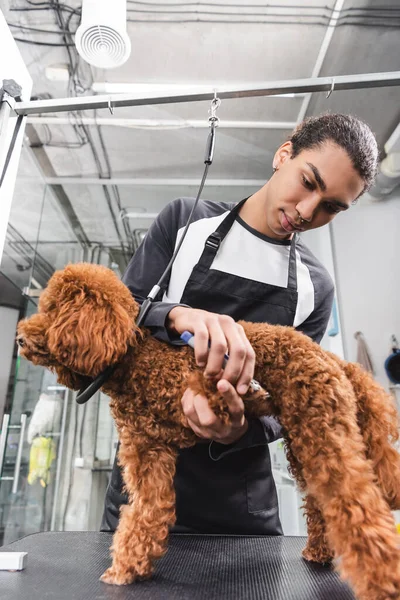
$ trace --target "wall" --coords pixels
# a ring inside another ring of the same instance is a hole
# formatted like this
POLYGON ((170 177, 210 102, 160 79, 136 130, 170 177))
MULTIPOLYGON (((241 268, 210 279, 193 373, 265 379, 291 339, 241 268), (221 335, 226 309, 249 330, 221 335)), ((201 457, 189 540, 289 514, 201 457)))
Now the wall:
POLYGON ((344 214, 338 216, 333 223, 333 237, 339 300, 341 309, 345 357, 353 362, 356 358, 356 341, 353 336, 356 331, 363 331, 376 371, 376 379, 386 387, 388 383, 383 364, 391 349, 390 341, 391 335, 395 334, 400 342, 400 272, 399 268, 400 216, 400 191, 387 200, 375 202, 366 197, 360 199, 358 204, 344 214))
MULTIPOLYGON (((338 282, 336 276, 336 272, 332 247, 332 231, 330 227, 326 226, 319 229, 315 229, 302 234, 302 239, 314 255, 318 258, 328 271, 334 281, 336 290, 338 287, 338 282)), ((340 320, 340 306, 336 293, 335 300, 337 310, 336 314, 339 322, 338 333, 334 335, 329 335, 329 332, 333 329, 335 324, 332 315, 325 334, 321 342, 321 346, 325 349, 334 353, 343 358, 344 356, 344 350, 342 334, 342 328, 340 320)))

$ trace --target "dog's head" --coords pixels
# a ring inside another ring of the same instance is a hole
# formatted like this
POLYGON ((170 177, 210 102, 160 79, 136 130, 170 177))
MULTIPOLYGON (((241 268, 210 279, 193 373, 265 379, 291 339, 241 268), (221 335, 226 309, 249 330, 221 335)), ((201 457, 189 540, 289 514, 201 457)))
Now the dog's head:
POLYGON ((40 298, 38 313, 18 324, 17 339, 21 355, 35 364, 50 368, 58 374, 58 380, 71 388, 78 389, 87 381, 87 377, 95 377, 108 366, 116 363, 126 354, 129 344, 135 343, 135 321, 139 308, 128 289, 110 269, 97 265, 81 263, 70 265, 53 275, 40 298))

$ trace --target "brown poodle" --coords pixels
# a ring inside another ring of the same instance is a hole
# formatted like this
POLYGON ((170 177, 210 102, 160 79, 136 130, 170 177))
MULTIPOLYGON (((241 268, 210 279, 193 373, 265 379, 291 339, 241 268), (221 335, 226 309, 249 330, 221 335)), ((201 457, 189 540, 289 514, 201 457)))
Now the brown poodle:
MULTIPOLYGON (((390 443, 398 439, 397 413, 391 397, 359 366, 347 363, 326 352, 306 336, 289 327, 244 323, 242 325, 256 353, 255 377, 268 392, 248 393, 244 398, 246 414, 251 417, 273 415, 281 423, 291 470, 301 490, 306 493, 305 507, 308 526, 308 542, 303 554, 308 561, 327 562, 335 558, 341 576, 349 581, 360 600, 383 600, 400 598, 400 568, 399 541, 390 509, 400 508, 400 458, 390 443)), ((206 381, 196 364, 192 348, 166 345, 155 340, 145 328, 140 330, 134 324, 139 307, 124 284, 107 268, 88 264, 75 264, 55 273, 40 298, 38 313, 18 325, 18 341, 24 358, 57 372, 59 382, 77 390, 111 364, 116 368, 102 389, 109 396, 121 443, 119 459, 130 504, 122 507, 119 525, 112 542, 112 566, 101 576, 104 582, 116 584, 128 584, 139 578, 150 576, 155 561, 166 552, 169 527, 175 522, 175 499, 173 481, 178 449, 194 445, 198 440, 186 421, 180 401, 187 386, 208 396, 211 408, 224 419, 230 418, 214 382, 206 381)))

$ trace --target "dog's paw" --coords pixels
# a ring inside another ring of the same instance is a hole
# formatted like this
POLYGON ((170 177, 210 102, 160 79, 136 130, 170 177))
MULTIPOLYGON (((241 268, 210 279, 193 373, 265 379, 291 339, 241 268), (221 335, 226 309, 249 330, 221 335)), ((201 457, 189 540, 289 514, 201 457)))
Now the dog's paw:
POLYGON ((333 558, 332 554, 325 550, 318 549, 306 547, 302 550, 302 555, 304 559, 310 562, 315 562, 321 564, 328 565, 332 562, 333 558))
POLYGON ((113 585, 128 585, 134 582, 136 575, 130 571, 126 571, 118 570, 115 567, 111 566, 104 572, 100 578, 102 582, 113 585))

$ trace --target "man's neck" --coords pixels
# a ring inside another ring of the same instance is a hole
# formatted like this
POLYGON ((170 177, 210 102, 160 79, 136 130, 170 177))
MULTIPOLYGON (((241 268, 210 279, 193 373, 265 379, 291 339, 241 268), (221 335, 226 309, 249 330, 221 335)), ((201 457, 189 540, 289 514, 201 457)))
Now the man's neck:
POLYGON ((260 233, 274 239, 284 240, 285 239, 291 239, 292 235, 288 234, 288 236, 278 236, 269 228, 266 215, 267 213, 266 207, 268 200, 268 181, 264 186, 252 195, 248 199, 241 208, 239 212, 240 217, 248 225, 260 233))

